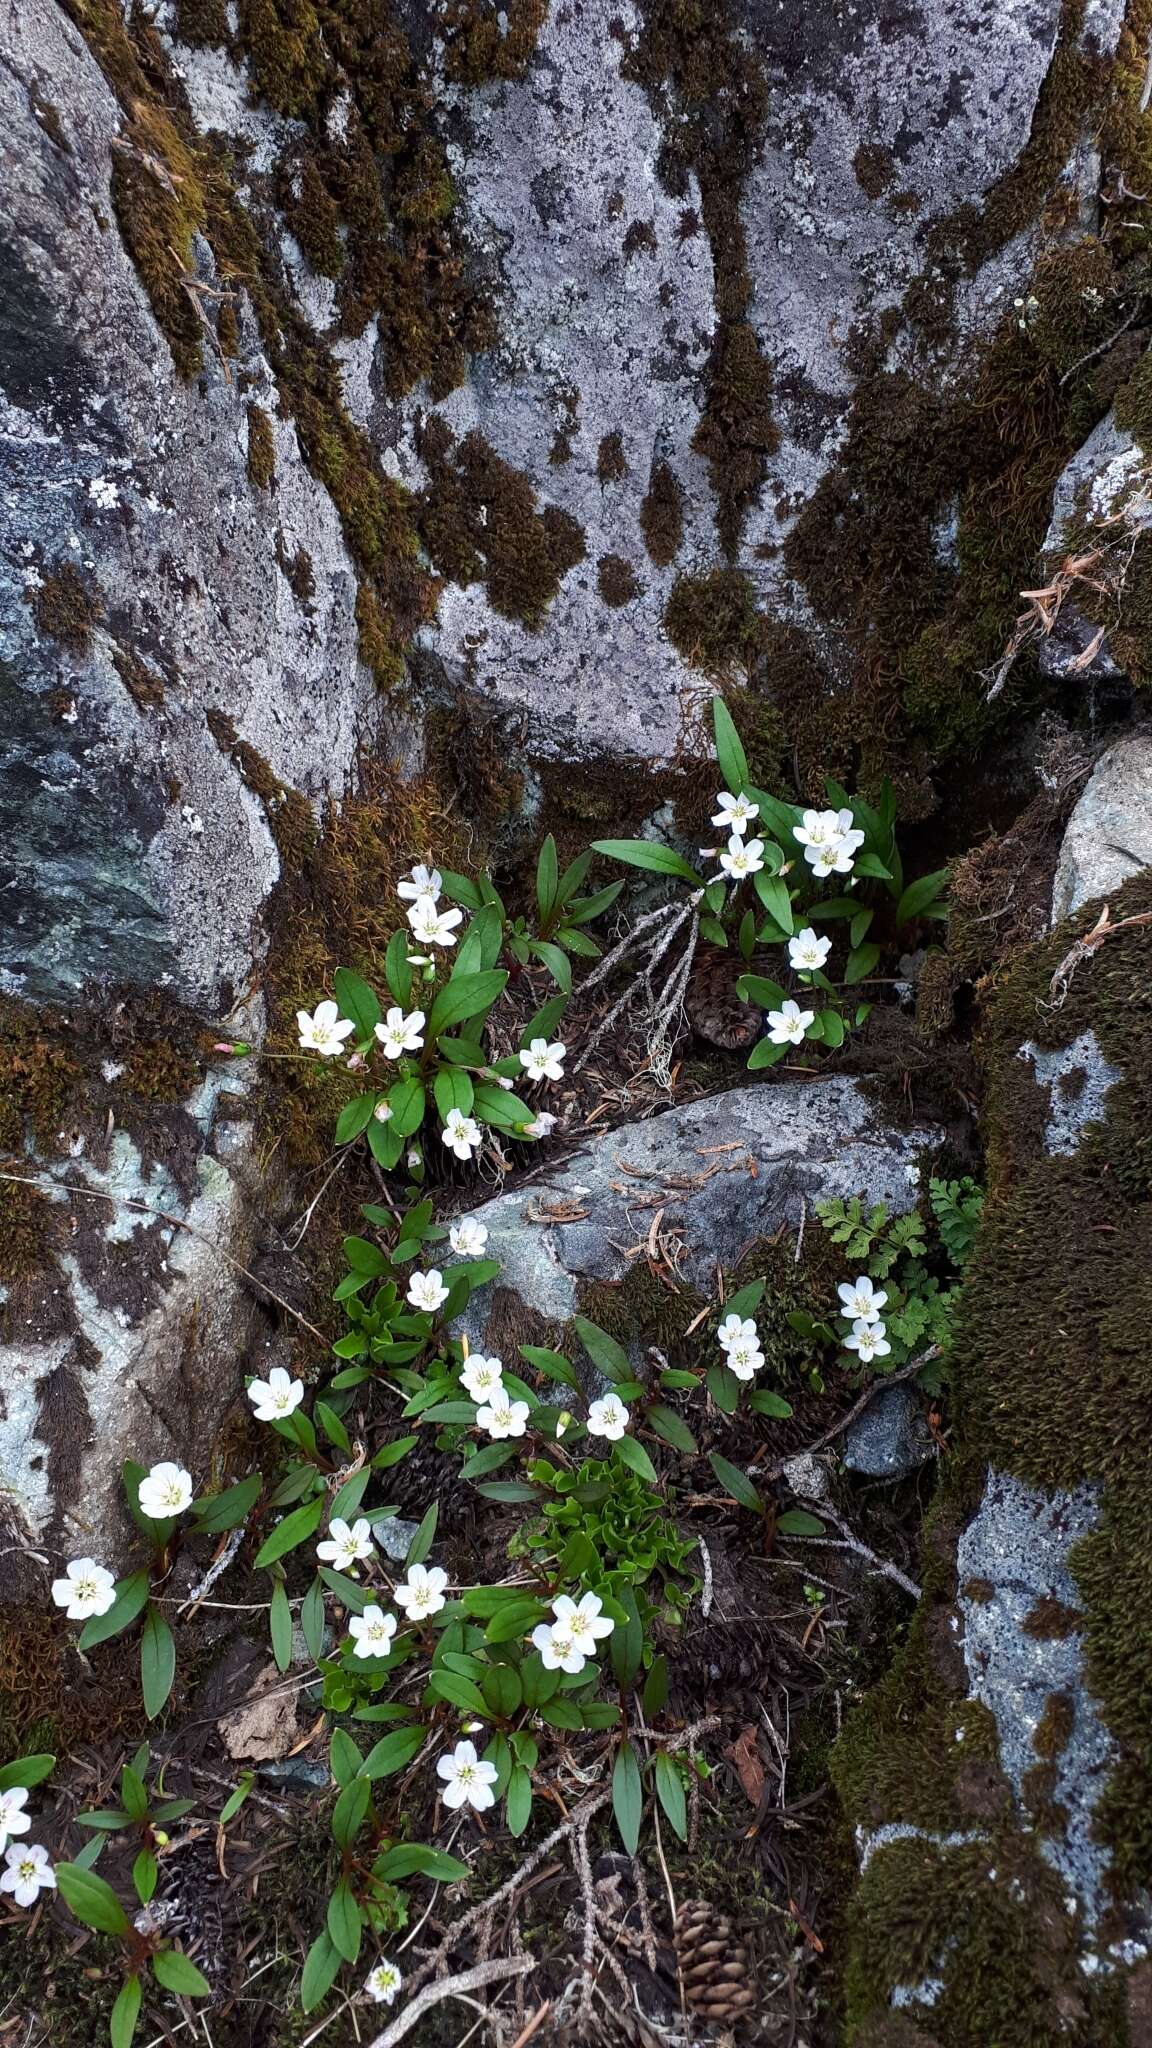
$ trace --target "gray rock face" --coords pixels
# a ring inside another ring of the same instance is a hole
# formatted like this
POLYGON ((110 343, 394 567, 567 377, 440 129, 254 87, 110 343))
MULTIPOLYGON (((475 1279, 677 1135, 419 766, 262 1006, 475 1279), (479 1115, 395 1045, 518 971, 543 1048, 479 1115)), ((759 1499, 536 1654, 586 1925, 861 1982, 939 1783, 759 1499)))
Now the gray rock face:
POLYGON ((1053 888, 1052 919, 1053 925, 1095 898, 1112 896, 1130 877, 1152 862, 1152 733, 1140 731, 1120 741, 1103 755, 1078 801, 1070 819, 1060 853, 1053 888))
POLYGON ((1048 1089, 1050 1106, 1045 1129, 1045 1147, 1050 1154, 1070 1155, 1076 1151, 1084 1127, 1105 1115, 1107 1092, 1120 1077, 1119 1071, 1106 1060, 1094 1032, 1087 1029, 1065 1047, 1050 1049, 1024 1044, 1018 1056, 1032 1063, 1038 1083, 1048 1089))
MULTIPOLYGON (((819 1199, 863 1193, 901 1214, 913 1204, 913 1188, 906 1170, 934 1139, 930 1128, 897 1131, 886 1126, 855 1081, 838 1076, 815 1084, 784 1083, 735 1089, 597 1137, 530 1188, 499 1197, 472 1212, 489 1229, 488 1255, 502 1260, 500 1284, 545 1318, 563 1323, 576 1312, 579 1280, 619 1281, 629 1269, 628 1249, 646 1242, 656 1211, 663 1211, 659 1227, 680 1245, 679 1269, 690 1284, 710 1292, 717 1262, 731 1264, 752 1241, 784 1227, 799 1229, 819 1199)), ((468 1334, 482 1344, 489 1307, 484 1290, 469 1308, 468 1334)))
POLYGON ((843 1465, 861 1476, 894 1481, 912 1474, 934 1453, 932 1439, 925 1420, 923 1400, 911 1384, 906 1383, 882 1389, 843 1437, 843 1465))

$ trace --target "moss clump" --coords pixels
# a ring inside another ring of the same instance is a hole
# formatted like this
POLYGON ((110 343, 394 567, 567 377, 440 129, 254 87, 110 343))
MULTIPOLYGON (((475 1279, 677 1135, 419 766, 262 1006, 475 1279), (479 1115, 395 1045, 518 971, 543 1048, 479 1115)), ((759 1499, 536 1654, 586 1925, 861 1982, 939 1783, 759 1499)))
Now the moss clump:
POLYGON ((113 664, 122 681, 140 710, 146 712, 161 708, 165 700, 166 679, 162 673, 152 669, 134 649, 127 649, 117 646, 113 653, 113 664))
POLYGON ((710 355, 708 389, 704 410, 691 445, 706 460, 717 501, 717 530, 724 552, 731 557, 737 550, 746 512, 758 497, 767 472, 767 460, 780 443, 772 412, 772 375, 753 328, 746 320, 720 326, 710 355))
POLYGON ((602 485, 620 480, 628 474, 629 467, 624 447, 623 436, 617 429, 602 437, 598 447, 596 467, 597 476, 602 485))
POLYGON ((316 844, 317 828, 311 805, 302 794, 281 781, 265 758, 246 741, 241 740, 231 720, 220 710, 213 708, 206 713, 206 722, 221 751, 231 758, 246 786, 262 801, 266 819, 285 868, 293 872, 307 861, 316 844))
POLYGON ((176 1103, 187 1101, 201 1079, 202 1065, 179 1043, 164 1039, 135 1046, 126 1061, 120 1085, 127 1092, 155 1102, 176 1103))
POLYGON ((53 1204, 33 1187, 0 1180, 0 1281, 9 1287, 34 1273, 42 1271, 50 1261, 49 1247, 53 1204))
POLYGON ((657 567, 667 567, 675 558, 682 544, 684 525, 683 511, 684 495, 675 473, 665 461, 655 460, 651 469, 648 489, 641 504, 639 519, 641 530, 649 556, 657 567))
POLYGON ((103 615, 98 586, 83 577, 73 564, 63 560, 44 577, 32 600, 33 613, 39 630, 74 654, 81 655, 88 651, 94 627, 103 615))
POLYGON ((247 409, 247 472, 253 488, 269 490, 276 479, 275 442, 271 422, 268 415, 259 405, 250 404, 247 409))
POLYGON ((1024 1633, 1038 1640, 1065 1638, 1081 1629, 1083 1618, 1081 1611, 1053 1597, 1044 1597, 1036 1602, 1025 1617, 1022 1626, 1024 1633))
POLYGON ((303 119, 311 113, 327 77, 329 67, 318 14, 310 0, 239 0, 239 40, 249 62, 255 93, 280 114, 303 119))
POLYGON ((315 151, 306 150, 297 164, 287 167, 281 179, 280 199, 288 225, 301 247, 310 266, 317 274, 335 279, 341 275, 346 261, 345 244, 340 232, 340 209, 327 186, 315 151))
POLYGON ((859 146, 853 158, 853 169, 859 186, 870 199, 879 200, 895 181, 897 172, 896 161, 890 149, 879 143, 866 143, 859 146))
POLYGON ((523 474, 504 461, 478 432, 472 431, 458 444, 440 420, 429 419, 418 439, 431 478, 417 515, 421 534, 435 567, 456 583, 483 582, 494 609, 538 629, 566 573, 585 556, 584 537, 578 523, 556 506, 538 509, 534 492, 523 474))
POLYGON ((227 0, 177 0, 175 30, 178 39, 192 47, 223 47, 229 44, 231 37, 227 0))
POLYGON ((665 609, 664 626, 669 638, 686 662, 712 676, 721 676, 734 666, 749 664, 758 642, 759 622, 752 585, 742 571, 720 566, 700 576, 679 575, 675 581, 665 609))
POLYGON ((288 554, 287 541, 283 529, 277 528, 275 550, 277 564, 293 592, 297 602, 306 613, 311 610, 311 601, 315 594, 315 580, 313 560, 308 550, 300 545, 292 555, 288 554))
POLYGON ((61 1031, 48 1019, 41 1020, 35 1011, 10 999, 0 1001, 0 1147, 10 1154, 23 1153, 26 1127, 42 1152, 55 1152, 81 1078, 81 1070, 61 1031))
POLYGON ((450 80, 475 87, 497 79, 513 81, 524 77, 535 51, 541 29, 547 17, 548 0, 511 0, 501 9, 491 0, 449 0, 438 22, 445 41, 445 71, 450 80))
POLYGON ((640 594, 641 588, 631 564, 623 557, 613 554, 607 554, 598 559, 598 590, 604 602, 613 607, 620 607, 628 603, 640 594))

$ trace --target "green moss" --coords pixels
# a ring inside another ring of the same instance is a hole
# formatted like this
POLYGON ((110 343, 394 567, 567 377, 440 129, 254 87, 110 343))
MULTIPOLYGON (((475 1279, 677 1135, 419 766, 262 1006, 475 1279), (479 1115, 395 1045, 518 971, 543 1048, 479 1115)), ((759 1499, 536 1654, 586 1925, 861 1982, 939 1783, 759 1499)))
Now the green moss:
POLYGON ((93 629, 102 616, 102 606, 97 585, 82 576, 71 562, 62 561, 43 577, 32 598, 32 609, 39 630, 78 656, 86 653, 90 646, 93 629))
POLYGON ((640 594, 641 588, 631 564, 623 557, 613 554, 607 554, 598 559, 598 590, 604 602, 614 607, 620 607, 630 602, 640 594))
POLYGON ((271 422, 266 412, 257 404, 250 404, 247 409, 247 468, 249 479, 255 489, 269 490, 275 480, 275 442, 271 422))
POLYGON ((621 480, 628 472, 629 467, 624 448, 623 436, 618 430, 614 430, 601 438, 598 449, 596 467, 597 476, 602 485, 621 480))
POLYGON ((228 14, 227 0, 177 0, 175 24, 175 33, 181 41, 193 47, 223 47, 229 44, 231 36, 228 14))
POLYGON ((286 166, 280 182, 280 201, 288 225, 301 247, 310 266, 318 274, 336 280, 344 269, 346 257, 345 244, 340 232, 340 208, 328 189, 317 153, 306 149, 298 163, 286 166))
POLYGON ((758 618, 752 585, 741 571, 721 566, 702 575, 681 575, 676 578, 665 609, 664 624, 668 637, 687 662, 712 676, 721 676, 735 666, 748 665, 758 640, 758 618))
POLYGON ((239 39, 250 66, 255 94, 282 115, 304 119, 311 113, 327 77, 329 67, 318 12, 309 0, 239 0, 239 39))
POLYGON ((433 562, 449 579, 463 583, 483 581, 494 609, 533 628, 540 626, 565 574, 585 556, 581 527, 567 514, 551 504, 539 509, 528 479, 501 458, 480 434, 473 430, 457 444, 441 420, 428 420, 420 437, 420 450, 429 471, 429 484, 418 513, 421 534, 433 562))
POLYGON ((517 80, 524 77, 536 49, 539 34, 548 13, 548 0, 509 0, 504 7, 497 7, 492 0, 448 0, 438 23, 445 40, 445 69, 449 79, 475 87, 496 79, 517 80))
POLYGON ((651 469, 648 489, 641 504, 639 519, 641 530, 649 556, 658 567, 668 566, 675 558, 682 544, 684 525, 684 494, 676 475, 665 461, 655 460, 651 469))

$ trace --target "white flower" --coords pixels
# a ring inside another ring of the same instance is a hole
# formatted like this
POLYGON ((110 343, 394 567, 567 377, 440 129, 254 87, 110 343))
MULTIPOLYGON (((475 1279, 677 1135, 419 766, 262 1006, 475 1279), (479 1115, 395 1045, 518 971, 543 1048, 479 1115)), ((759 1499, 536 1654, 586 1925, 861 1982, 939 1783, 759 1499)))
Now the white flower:
POLYGON ((732 836, 742 836, 746 830, 748 823, 759 815, 759 806, 742 793, 734 795, 723 790, 717 796, 718 812, 711 819, 713 825, 728 832, 732 836))
POLYGON ((770 1011, 767 1016, 770 1040, 774 1044, 799 1044, 803 1041, 807 1028, 814 1020, 815 1012, 801 1009, 793 999, 786 999, 779 1011, 770 1011))
POLYGON ((374 1031, 386 1058, 396 1060, 404 1054, 421 1050, 424 1042, 422 1034, 425 1021, 425 1013, 418 1009, 407 1015, 400 1007, 393 1006, 387 1010, 384 1020, 375 1024, 374 1031))
POLYGON ((765 1362, 764 1354, 755 1341, 741 1340, 731 1346, 727 1354, 727 1363, 734 1376, 743 1381, 750 1380, 756 1371, 760 1370, 765 1362))
POLYGON ((441 1133, 442 1141, 458 1159, 467 1161, 483 1142, 479 1124, 472 1118, 467 1116, 457 1107, 449 1112, 441 1133))
POLYGON ((29 1797, 28 1789, 15 1787, 5 1791, 0 1791, 0 1849, 4 1848, 12 1836, 28 1832, 31 1826, 31 1818, 23 1809, 29 1797))
POLYGON ((301 1049, 315 1051, 322 1057, 338 1056, 344 1048, 342 1042, 351 1035, 355 1027, 350 1020, 341 1018, 335 1000, 321 1001, 312 1015, 303 1010, 296 1012, 301 1049))
POLYGON ((393 1109, 386 1099, 382 1099, 374 1106, 373 1115, 375 1120, 383 1124, 391 1120, 393 1116, 393 1109))
POLYGON ((568 1595, 561 1595, 553 1603, 552 1611, 558 1625, 571 1634, 573 1641, 589 1655, 595 1656, 597 1642, 613 1634, 615 1623, 602 1613, 603 1602, 598 1595, 587 1591, 576 1604, 568 1595))
POLYGON ((355 1646, 351 1654, 358 1659, 388 1656, 397 1626, 397 1616, 382 1610, 376 1603, 366 1607, 361 1614, 350 1616, 348 1624, 349 1633, 353 1637, 355 1646))
POLYGON ((519 1052, 519 1061, 529 1079, 540 1081, 546 1079, 558 1081, 563 1078, 563 1062, 567 1047, 561 1042, 548 1043, 544 1037, 534 1037, 528 1048, 519 1052))
POLYGON ((46 1849, 39 1844, 9 1846, 6 1853, 6 1867, 0 1878, 0 1891, 12 1893, 15 1904, 27 1909, 35 1904, 40 1889, 56 1889, 56 1878, 46 1849))
POLYGON ((478 1403, 487 1401, 493 1396, 504 1392, 502 1376, 503 1366, 500 1357, 485 1357, 479 1354, 470 1354, 461 1373, 461 1384, 472 1399, 478 1403))
POLYGON ((851 873, 855 853, 864 840, 864 832, 854 829, 851 809, 845 807, 836 812, 805 812, 803 826, 794 828, 794 835, 804 846, 805 858, 818 877, 825 877, 831 873, 851 873))
POLYGON ((435 901, 429 896, 420 896, 408 913, 408 921, 416 940, 423 946, 438 946, 449 948, 456 944, 454 928, 461 922, 463 913, 458 907, 442 913, 438 911, 435 901))
POLYGON ((845 1339, 845 1348, 856 1352, 862 1364, 870 1364, 874 1358, 889 1355, 892 1346, 886 1341, 884 1322, 859 1320, 854 1323, 852 1334, 845 1339))
POLYGON ((570 1629, 557 1622, 551 1624, 542 1622, 532 1630, 532 1643, 540 1654, 546 1670, 561 1670, 575 1675, 583 1670, 586 1661, 584 1653, 577 1645, 570 1629))
POLYGON ((406 1583, 396 1586, 393 1597, 405 1610, 410 1621, 418 1621, 439 1612, 446 1604, 444 1590, 448 1583, 447 1571, 437 1566, 427 1568, 422 1563, 409 1566, 406 1583))
POLYGON ((139 1506, 141 1513, 152 1519, 163 1520, 183 1513, 192 1504, 193 1488, 190 1474, 182 1467, 170 1461, 155 1464, 142 1481, 139 1488, 139 1506))
POLYGON ((421 863, 414 866, 409 876, 397 884, 397 893, 400 899, 414 901, 426 896, 434 903, 438 901, 442 888, 441 873, 421 863))
POLYGON ((478 1812, 491 1808, 496 1801, 492 1788, 499 1774, 495 1765, 478 1759, 474 1744, 468 1739, 457 1743, 454 1751, 441 1757, 437 1765, 438 1776, 444 1781, 443 1799, 445 1806, 455 1811, 469 1804, 478 1812))
POLYGON ((115 1579, 112 1573, 89 1557, 68 1562, 64 1577, 54 1580, 51 1589, 54 1605, 65 1609, 68 1619, 83 1620, 106 1613, 115 1601, 115 1579))
POLYGON ((434 1314, 448 1298, 449 1289, 444 1285, 441 1272, 434 1268, 425 1273, 415 1272, 411 1276, 406 1298, 409 1304, 418 1310, 434 1314))
POLYGON ((350 1526, 344 1518, 336 1517, 329 1524, 329 1538, 317 1544, 317 1557, 342 1572, 352 1571, 357 1563, 373 1556, 374 1546, 370 1524, 366 1518, 359 1518, 350 1526))
POLYGON ((624 1436, 629 1419, 629 1411, 617 1397, 612 1394, 591 1402, 586 1426, 590 1435, 601 1436, 615 1442, 624 1436))
POLYGON ((793 836, 806 850, 805 858, 809 858, 807 849, 826 848, 838 833, 837 813, 832 811, 804 810, 802 824, 793 828, 793 836))
POLYGON ((820 936, 809 926, 788 940, 788 951, 790 964, 794 970, 812 972, 821 970, 824 966, 833 943, 829 937, 820 936))
POLYGON ((852 1321, 875 1322, 880 1319, 880 1313, 888 1299, 886 1291, 875 1291, 871 1278, 860 1275, 853 1283, 841 1283, 838 1288, 838 1293, 843 1306, 839 1312, 852 1321))
POLYGON ((743 1319, 731 1313, 726 1316, 717 1333, 717 1340, 722 1350, 729 1351, 736 1342, 756 1344, 758 1336, 756 1322, 751 1319, 743 1319))
POLYGON ((410 1171, 415 1172, 422 1166, 422 1154, 418 1148, 414 1147, 406 1154, 406 1164, 410 1171))
POLYGON ((540 1111, 532 1120, 524 1124, 522 1128, 524 1135, 534 1138, 544 1139, 549 1136, 557 1121, 556 1116, 545 1111, 540 1111))
POLYGON ((247 1389, 248 1397, 253 1405, 256 1419, 268 1422, 287 1417, 299 1406, 304 1397, 304 1386, 301 1379, 293 1379, 285 1368, 278 1366, 271 1369, 267 1382, 253 1378, 247 1389))
POLYGON ((365 1982, 364 1991, 376 2002, 391 2005, 402 1982, 402 1975, 396 1966, 383 1958, 369 1974, 365 1982))
POLYGON ((487 1243, 489 1233, 487 1227, 470 1217, 465 1217, 450 1226, 449 1237, 451 1250, 459 1256, 470 1259, 482 1257, 487 1243))
POLYGON ((524 1435, 530 1411, 529 1404, 522 1400, 511 1400, 502 1385, 490 1395, 487 1405, 477 1408, 476 1422, 494 1439, 500 1440, 524 1435))
POLYGON ((746 841, 734 832, 729 840, 727 851, 719 854, 720 867, 735 881, 739 881, 763 869, 763 841, 756 838, 746 841))

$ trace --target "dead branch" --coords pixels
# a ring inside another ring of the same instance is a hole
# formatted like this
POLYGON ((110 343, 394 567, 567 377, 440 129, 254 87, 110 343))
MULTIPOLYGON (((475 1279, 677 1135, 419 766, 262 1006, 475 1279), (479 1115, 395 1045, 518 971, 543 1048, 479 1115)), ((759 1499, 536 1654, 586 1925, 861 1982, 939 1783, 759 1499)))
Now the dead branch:
POLYGON ((491 1959, 429 1985, 407 2004, 398 2016, 369 2044, 369 2048, 394 2048, 431 2008, 447 1998, 463 1995, 505 1978, 524 1976, 536 1967, 536 1958, 525 1955, 506 1959, 491 1959))
MULTIPOLYGON (((917 1601, 922 1597, 922 1588, 895 1565, 881 1557, 857 1537, 846 1520, 821 1497, 800 1495, 800 1498, 817 1498, 821 1516, 830 1521, 839 1531, 844 1544, 851 1550, 865 1559, 875 1571, 889 1579, 917 1601)), ((789 1536, 786 1540, 817 1544, 826 1543, 828 1539, 816 1536, 795 1537, 789 1536)))
POLYGON ((921 1355, 901 1368, 873 1381, 853 1405, 815 1441, 792 1455, 783 1463, 771 1468, 764 1476, 769 1481, 779 1480, 793 1460, 816 1454, 848 1429, 857 1418, 884 1389, 910 1379, 939 1355, 939 1347, 933 1345, 921 1355))
POLYGON ((1063 1006, 1073 977, 1081 963, 1092 956, 1105 941, 1127 929, 1152 924, 1152 912, 1134 914, 1121 920, 1114 925, 1111 921, 1111 906, 1106 904, 1092 930, 1076 940, 1055 970, 1049 986, 1050 1003, 1046 1007, 1057 1010, 1063 1006))

